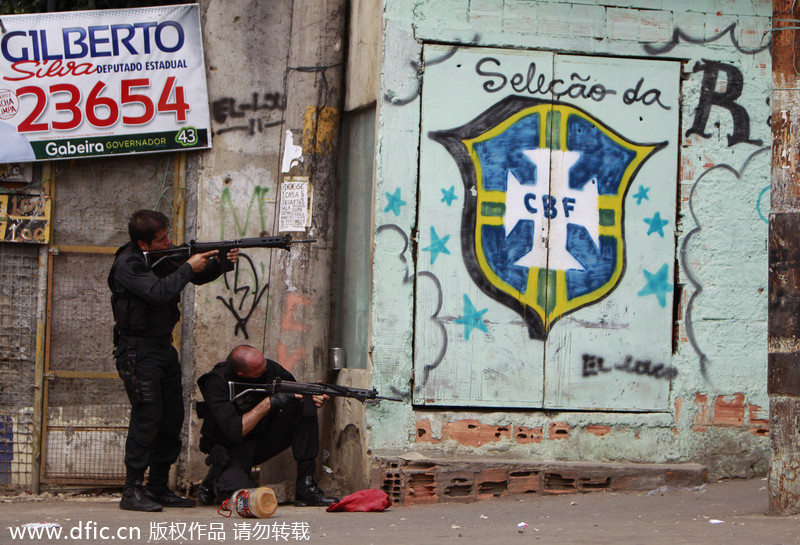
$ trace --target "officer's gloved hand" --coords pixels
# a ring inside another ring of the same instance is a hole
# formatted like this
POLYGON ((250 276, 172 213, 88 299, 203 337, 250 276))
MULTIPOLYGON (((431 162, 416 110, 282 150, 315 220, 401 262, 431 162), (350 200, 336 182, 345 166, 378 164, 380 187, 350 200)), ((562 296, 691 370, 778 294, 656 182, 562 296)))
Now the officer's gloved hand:
POLYGON ((279 393, 269 396, 270 402, 270 410, 279 410, 284 409, 294 403, 298 401, 294 394, 290 393, 282 392, 284 393, 279 393))

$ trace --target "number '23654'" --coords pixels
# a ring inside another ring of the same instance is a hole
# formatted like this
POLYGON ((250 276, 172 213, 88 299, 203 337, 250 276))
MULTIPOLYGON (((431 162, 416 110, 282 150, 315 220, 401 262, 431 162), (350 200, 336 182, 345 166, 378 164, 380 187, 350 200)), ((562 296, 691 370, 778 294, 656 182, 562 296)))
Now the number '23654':
POLYGON ((50 98, 66 98, 53 103, 55 110, 67 114, 64 119, 54 120, 49 123, 39 121, 48 103, 48 96, 44 89, 34 86, 24 86, 17 89, 17 97, 35 95, 37 103, 27 118, 18 125, 18 132, 41 132, 51 130, 72 130, 78 128, 86 120, 91 125, 98 128, 107 128, 114 125, 122 118, 123 124, 131 126, 148 124, 156 114, 174 114, 177 122, 186 122, 186 114, 190 107, 186 100, 183 86, 175 86, 175 76, 170 76, 166 80, 156 104, 145 91, 150 89, 150 78, 140 78, 120 81, 120 100, 101 95, 107 85, 101 81, 96 83, 83 104, 80 88, 70 83, 60 83, 49 86, 50 98), (129 116, 121 111, 127 108, 129 116))

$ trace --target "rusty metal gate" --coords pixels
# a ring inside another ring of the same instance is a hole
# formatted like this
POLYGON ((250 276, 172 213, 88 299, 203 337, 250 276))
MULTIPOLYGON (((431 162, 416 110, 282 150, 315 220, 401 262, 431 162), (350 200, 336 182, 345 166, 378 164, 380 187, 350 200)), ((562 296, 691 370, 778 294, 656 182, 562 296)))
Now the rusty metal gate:
POLYGON ((122 157, 59 163, 56 168, 53 200, 54 204, 48 277, 47 322, 44 379, 44 410, 41 482, 69 484, 118 484, 124 479, 124 447, 130 406, 115 369, 112 354, 112 316, 106 279, 116 249, 127 241, 127 219, 132 211, 141 208, 157 209, 172 217, 174 184, 177 177, 176 154, 145 157, 122 157))
POLYGON ((39 263, 39 248, 36 244, 0 243, 0 489, 25 487, 30 484, 33 469, 35 372, 39 263))

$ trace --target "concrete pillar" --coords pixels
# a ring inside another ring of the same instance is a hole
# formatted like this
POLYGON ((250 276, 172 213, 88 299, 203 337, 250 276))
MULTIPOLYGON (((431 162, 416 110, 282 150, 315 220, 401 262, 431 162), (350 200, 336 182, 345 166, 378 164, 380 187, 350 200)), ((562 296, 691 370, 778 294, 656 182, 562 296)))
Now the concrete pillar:
POLYGON ((783 515, 800 514, 800 235, 800 193, 798 152, 800 124, 800 77, 795 62, 796 52, 792 45, 799 39, 796 22, 785 21, 800 19, 800 8, 792 12, 792 0, 774 0, 772 44, 773 63, 771 199, 769 234, 768 389, 770 404, 770 419, 771 457, 769 475, 769 515, 783 515))
MULTIPOLYGON (((330 344, 334 278, 337 193, 337 162, 345 46, 346 0, 293 0, 292 18, 286 82, 286 107, 283 126, 292 132, 294 146, 300 143, 303 157, 293 161, 290 171, 281 173, 282 178, 307 179, 310 183, 312 199, 311 227, 305 236, 294 232, 295 238, 316 238, 316 243, 297 245, 288 252, 278 252, 270 274, 271 298, 265 346, 268 353, 273 355, 301 381, 330 381, 328 359, 330 344)), ((294 479, 294 473, 285 462, 292 457, 288 454, 262 470, 262 482, 294 479)), ((321 426, 328 421, 321 415, 321 426)), ((280 179, 278 189, 280 199, 280 179)))

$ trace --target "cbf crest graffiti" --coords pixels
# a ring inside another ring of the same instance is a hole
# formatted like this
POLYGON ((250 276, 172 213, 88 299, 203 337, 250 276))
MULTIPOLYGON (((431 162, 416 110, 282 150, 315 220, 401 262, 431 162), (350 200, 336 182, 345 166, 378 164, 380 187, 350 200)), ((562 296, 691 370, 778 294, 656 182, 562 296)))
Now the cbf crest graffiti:
POLYGON ((524 318, 531 338, 545 340, 553 324, 562 317, 609 295, 620 281, 625 271, 624 197, 636 174, 649 157, 667 144, 635 144, 579 108, 565 103, 512 96, 499 102, 467 124, 451 130, 431 132, 429 136, 444 146, 457 162, 465 188, 462 218, 462 253, 471 278, 489 296, 515 310, 524 318))

